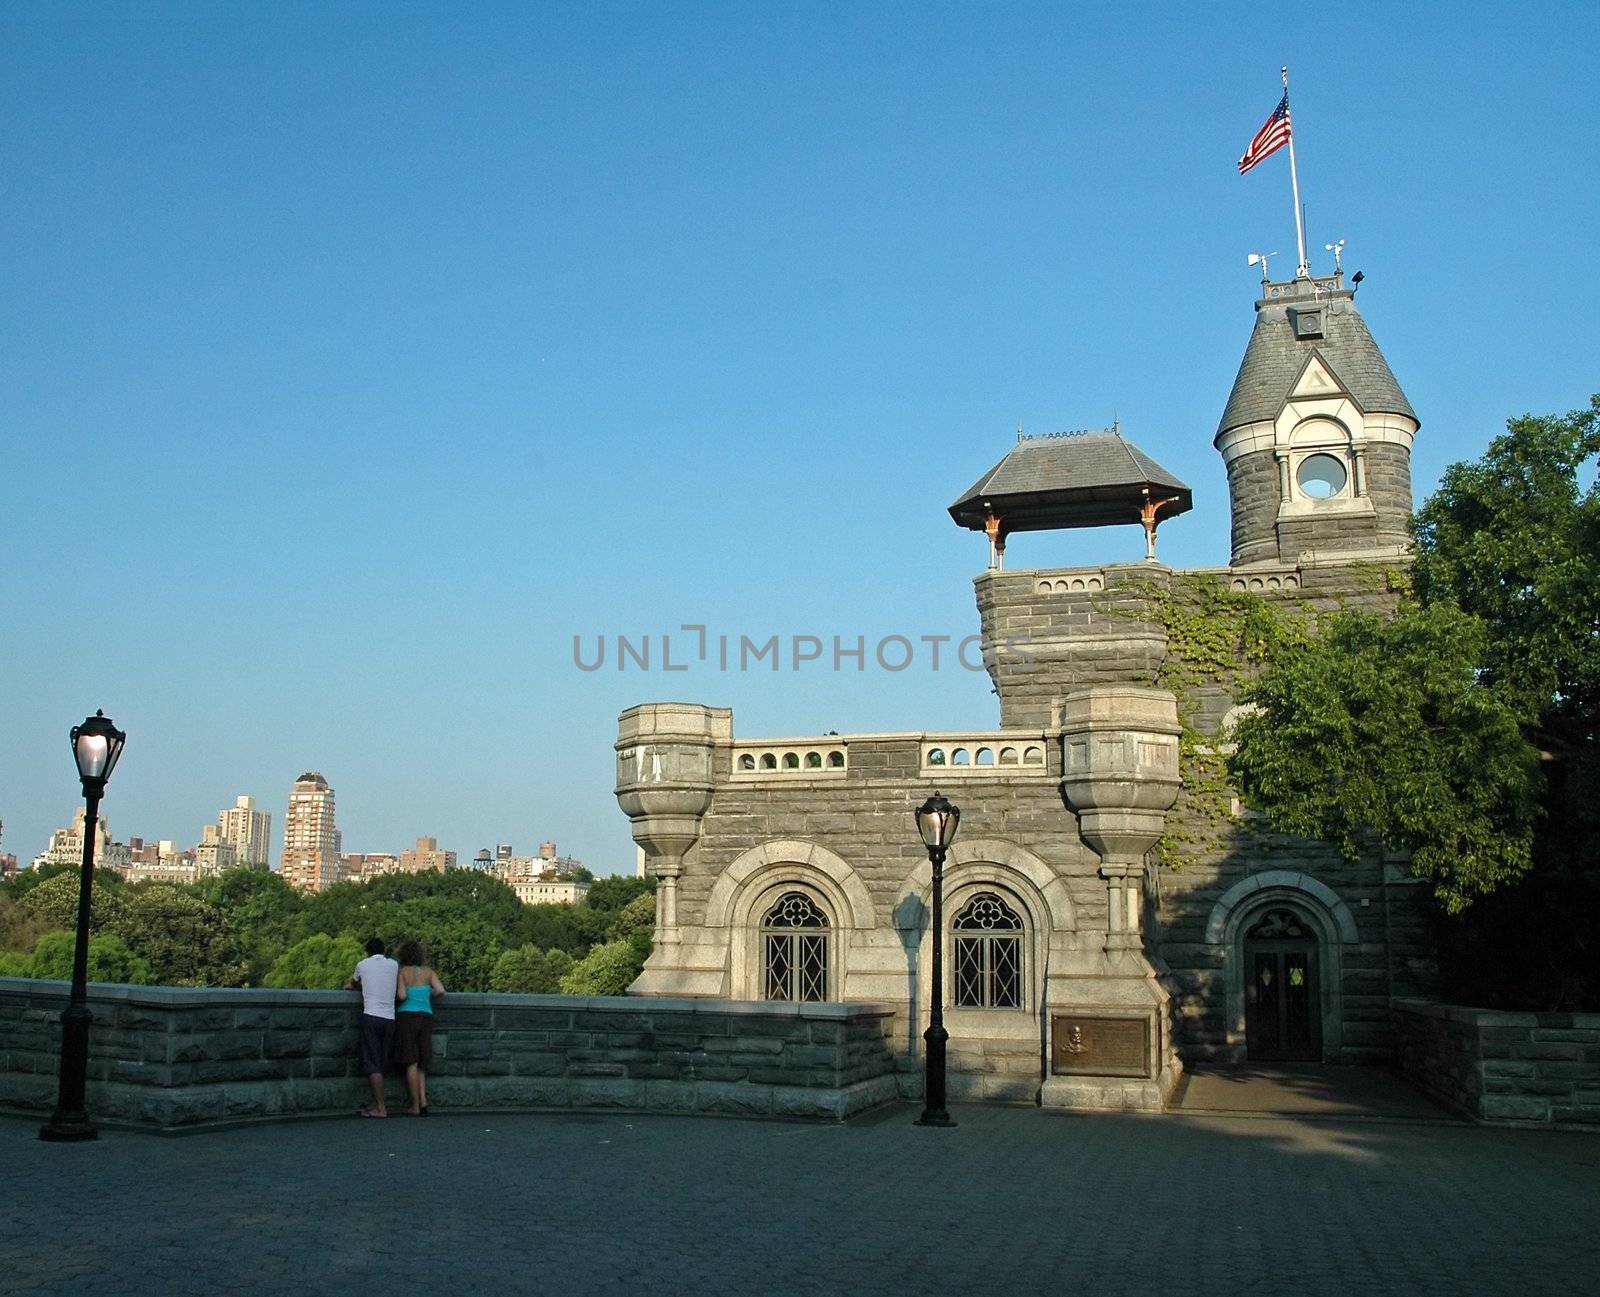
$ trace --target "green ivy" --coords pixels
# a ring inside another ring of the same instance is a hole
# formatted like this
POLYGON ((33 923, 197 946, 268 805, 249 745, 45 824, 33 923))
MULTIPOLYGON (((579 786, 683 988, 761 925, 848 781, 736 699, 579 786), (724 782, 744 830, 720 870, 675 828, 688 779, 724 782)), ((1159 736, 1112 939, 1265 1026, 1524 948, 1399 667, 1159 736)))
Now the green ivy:
POLYGON ((1304 617, 1289 614, 1255 594, 1227 590, 1222 577, 1204 573, 1178 573, 1166 582, 1140 578, 1118 587, 1143 601, 1142 611, 1121 610, 1116 614, 1158 622, 1167 636, 1167 654, 1157 674, 1157 683, 1171 690, 1178 702, 1181 791, 1157 850, 1161 864, 1174 869, 1199 859, 1213 850, 1227 832, 1239 829, 1232 812, 1233 790, 1226 756, 1215 739, 1194 728, 1201 689, 1214 685, 1237 695, 1240 676, 1251 676, 1282 646, 1303 641, 1308 633, 1304 617))

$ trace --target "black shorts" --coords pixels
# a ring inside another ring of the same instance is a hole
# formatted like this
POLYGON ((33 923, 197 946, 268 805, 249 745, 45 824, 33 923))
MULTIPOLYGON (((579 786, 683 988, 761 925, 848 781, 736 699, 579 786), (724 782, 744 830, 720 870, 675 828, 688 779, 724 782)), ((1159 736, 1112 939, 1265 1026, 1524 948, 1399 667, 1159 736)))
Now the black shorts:
POLYGON ((433 1014, 426 1012, 397 1012, 395 1059, 400 1066, 407 1067, 417 1065, 426 1068, 431 1065, 431 1045, 433 1029, 433 1014))
POLYGON ((395 1033, 395 1019, 363 1014, 361 1019, 358 1050, 361 1070, 364 1075, 380 1074, 385 1071, 387 1060, 395 1033))

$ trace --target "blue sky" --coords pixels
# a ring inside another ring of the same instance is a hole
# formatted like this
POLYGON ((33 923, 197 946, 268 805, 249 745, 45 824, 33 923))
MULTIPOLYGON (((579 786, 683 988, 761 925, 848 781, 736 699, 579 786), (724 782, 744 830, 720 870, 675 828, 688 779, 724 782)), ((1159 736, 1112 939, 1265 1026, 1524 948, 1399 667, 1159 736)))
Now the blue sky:
MULTIPOLYGON (((102 706, 131 736, 104 806, 115 834, 193 841, 221 807, 248 791, 281 821, 292 779, 316 767, 334 784, 347 850, 398 849, 424 833, 459 851, 552 838, 602 871, 631 868, 632 844, 611 793, 616 713, 637 701, 675 697, 733 706, 739 735, 992 726, 997 715, 985 676, 955 669, 748 671, 577 670, 572 637, 656 636, 693 622, 736 636, 969 635, 983 540, 952 525, 944 508, 1014 441, 1014 433, 1121 423, 1127 435, 1193 486, 1197 508, 1162 531, 1162 558, 1178 566, 1227 561, 1226 479, 1210 442, 1252 322, 1251 249, 1295 259, 1285 153, 1239 178, 1233 164, 1279 96, 1278 65, 1288 62, 1310 245, 1346 238, 1345 269, 1366 272, 1359 303, 1423 422, 1413 462, 1419 500, 1450 461, 1477 456, 1510 414, 1573 408, 1600 386, 1583 301, 1598 230, 1594 4, 1297 7, 837 4, 0 6, 0 320, 0 796, 5 849, 29 859, 77 802, 65 732, 102 706)), ((1056 566, 1141 556, 1137 528, 1016 537, 1011 566, 1056 566)))

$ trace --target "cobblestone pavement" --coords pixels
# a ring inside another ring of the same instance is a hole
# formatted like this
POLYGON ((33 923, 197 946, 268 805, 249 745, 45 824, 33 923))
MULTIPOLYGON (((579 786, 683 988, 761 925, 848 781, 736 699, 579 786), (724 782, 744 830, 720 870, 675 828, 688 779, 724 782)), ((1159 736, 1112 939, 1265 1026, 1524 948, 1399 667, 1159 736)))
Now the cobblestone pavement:
POLYGON ((1600 1135, 1276 1118, 1075 1116, 993 1107, 956 1108, 957 1130, 912 1127, 913 1110, 899 1105, 844 1126, 638 1115, 436 1114, 427 1119, 323 1120, 215 1131, 177 1138, 108 1130, 96 1143, 54 1146, 36 1140, 37 1121, 0 1117, 0 1165, 7 1207, 0 1245, 0 1291, 8 1294, 419 1294, 920 1294, 1518 1294, 1594 1292, 1600 1219, 1600 1135))

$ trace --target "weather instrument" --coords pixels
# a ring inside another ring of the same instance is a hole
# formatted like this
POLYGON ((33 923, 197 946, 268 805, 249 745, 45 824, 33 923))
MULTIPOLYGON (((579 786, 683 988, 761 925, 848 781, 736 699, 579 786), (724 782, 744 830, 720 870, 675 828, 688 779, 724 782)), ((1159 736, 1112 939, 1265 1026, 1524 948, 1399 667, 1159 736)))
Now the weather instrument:
POLYGON ((1247 265, 1252 266, 1261 265, 1261 279, 1264 284, 1269 282, 1268 263, 1270 257, 1278 255, 1278 252, 1266 253, 1250 252, 1247 257, 1247 265))

